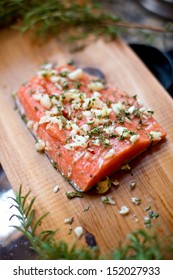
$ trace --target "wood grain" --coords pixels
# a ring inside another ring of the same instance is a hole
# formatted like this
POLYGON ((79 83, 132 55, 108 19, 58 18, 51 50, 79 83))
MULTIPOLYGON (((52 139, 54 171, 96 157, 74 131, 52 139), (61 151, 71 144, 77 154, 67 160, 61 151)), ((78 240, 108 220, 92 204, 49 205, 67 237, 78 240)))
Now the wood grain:
MULTIPOLYGON (((24 36, 12 31, 3 31, 0 35, 0 61, 0 161, 14 190, 18 190, 21 183, 24 193, 30 189, 32 195, 37 197, 35 205, 38 216, 49 211, 48 217, 42 223, 39 229, 59 229, 55 238, 72 242, 77 241, 74 232, 68 235, 68 225, 64 225, 64 218, 74 216, 73 230, 77 225, 82 225, 85 229, 94 235, 102 253, 107 253, 117 246, 118 242, 124 239, 127 234, 135 229, 144 228, 145 207, 151 205, 153 211, 159 212, 160 216, 154 223, 161 236, 172 233, 173 229, 173 215, 172 211, 173 199, 173 127, 172 123, 173 113, 173 101, 167 93, 126 44, 120 40, 108 44, 100 40, 92 43, 82 51, 77 53, 70 53, 68 49, 54 40, 50 40, 43 44, 35 44, 28 36, 24 36), (131 162, 132 173, 118 172, 114 176, 121 182, 118 188, 112 187, 108 195, 112 195, 116 202, 115 206, 101 204, 100 196, 93 190, 85 194, 83 198, 77 198, 69 201, 65 196, 65 192, 73 189, 52 166, 46 156, 35 153, 35 141, 18 114, 14 109, 14 105, 11 96, 11 91, 16 89, 24 82, 30 79, 42 63, 46 61, 62 63, 67 62, 72 57, 80 67, 92 66, 101 69, 105 74, 109 83, 118 87, 132 95, 137 94, 146 106, 154 109, 155 117, 168 134, 166 140, 152 148, 131 162), (130 209, 129 215, 123 217, 117 212, 122 205, 127 205, 130 209), (131 203, 132 195, 142 199, 141 205, 136 206, 131 203), (136 180, 137 184, 133 192, 129 190, 129 185, 132 180, 136 180), (61 188, 56 195, 52 190, 57 183, 61 188), (83 210, 90 205, 88 212, 83 210)), ((79 244, 86 244, 84 236, 79 240, 79 244)))

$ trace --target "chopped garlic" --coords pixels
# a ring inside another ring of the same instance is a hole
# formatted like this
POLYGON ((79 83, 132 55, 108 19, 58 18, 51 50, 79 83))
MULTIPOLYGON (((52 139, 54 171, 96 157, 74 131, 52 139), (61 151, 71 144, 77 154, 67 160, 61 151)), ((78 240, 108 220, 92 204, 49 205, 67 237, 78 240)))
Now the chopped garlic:
POLYGON ((133 114, 136 108, 133 104, 132 106, 128 108, 128 113, 133 114))
POLYGON ((33 126, 33 129, 35 133, 37 132, 39 124, 38 122, 35 122, 33 126))
POLYGON ((74 230, 74 232, 76 235, 79 240, 83 234, 83 228, 81 226, 77 226, 74 230))
POLYGON ((49 122, 50 122, 51 118, 50 116, 42 116, 40 119, 39 124, 43 124, 49 122))
POLYGON ((108 197, 103 196, 102 198, 101 196, 101 202, 105 204, 109 204, 114 205, 117 203, 113 200, 112 196, 106 196, 108 197))
POLYGON ((17 91, 12 91, 12 97, 16 97, 17 95, 17 91))
POLYGON ((27 127, 31 130, 32 130, 34 125, 34 121, 30 120, 27 122, 27 127))
POLYGON ((74 162, 75 162, 81 158, 85 153, 84 151, 80 152, 82 151, 78 151, 77 153, 76 151, 74 158, 74 162))
POLYGON ((104 86, 103 83, 99 82, 91 82, 88 86, 89 89, 93 91, 95 91, 102 90, 104 86))
POLYGON ((99 165, 99 170, 101 168, 104 162, 105 161, 101 158, 100 157, 98 161, 99 165))
POLYGON ((51 82, 55 83, 59 82, 59 76, 51 76, 50 79, 51 82))
POLYGON ((133 145, 139 138, 139 134, 135 134, 130 137, 130 143, 131 141, 133 145))
POLYGON ((57 115, 59 112, 57 106, 53 106, 55 107, 52 107, 50 113, 53 115, 57 115))
POLYGON ((46 141, 45 146, 45 150, 47 151, 51 151, 52 149, 50 145, 49 141, 46 141))
POLYGON ((161 132, 151 131, 150 131, 149 135, 151 140, 155 141, 159 140, 157 141, 161 140, 162 133, 161 132))
POLYGON ((83 74, 83 73, 82 69, 79 68, 73 71, 68 74, 69 79, 73 80, 77 80, 81 78, 82 78, 83 74))
POLYGON ((123 135, 124 132, 128 130, 127 129, 126 127, 119 126, 115 128, 116 132, 120 135, 123 135))
POLYGON ((89 136, 88 135, 84 136, 80 135, 74 135, 76 136, 72 136, 73 141, 75 142, 75 146, 77 147, 80 146, 84 148, 88 147, 87 146, 87 142, 89 138, 89 136))
POLYGON ((93 97, 101 97, 101 93, 97 91, 94 91, 93 93, 93 97))
POLYGON ((67 176, 68 178, 71 177, 72 173, 72 167, 70 166, 68 166, 68 171, 67 176))
POLYGON ((103 128, 103 132, 104 131, 108 134, 113 134, 115 130, 114 124, 113 126, 112 124, 111 126, 103 128))
POLYGON ((111 105, 113 106, 111 106, 113 110, 116 114, 120 114, 120 112, 125 110, 125 106, 121 103, 123 102, 118 102, 114 104, 111 105))
POLYGON ((119 211, 119 214, 123 215, 127 215, 129 212, 130 211, 128 207, 124 205, 124 207, 123 205, 119 211))
POLYGON ((36 92, 36 93, 32 95, 33 99, 37 101, 40 101, 42 97, 42 93, 38 92, 36 92))
POLYGON ((44 151, 45 147, 45 143, 41 140, 37 140, 39 141, 35 144, 36 148, 37 151, 40 152, 44 151))
POLYGON ((111 179, 111 183, 116 186, 117 186, 121 183, 116 179, 111 179))
POLYGON ((42 65, 42 69, 51 70, 53 67, 54 66, 53 63, 48 62, 50 63, 46 63, 42 65))
POLYGON ((110 149, 106 155, 104 157, 105 159, 109 158, 113 156, 115 152, 113 148, 111 149, 110 149))
POLYGON ((65 224, 72 224, 73 222, 73 217, 68 217, 70 218, 65 218, 64 221, 65 224))
POLYGON ((54 193, 57 193, 59 190, 59 186, 57 184, 53 189, 54 193))
POLYGON ((139 205, 141 203, 141 199, 136 197, 132 197, 131 199, 132 203, 136 204, 134 205, 139 205))
POLYGON ((81 129, 85 132, 90 131, 91 127, 87 124, 83 124, 81 127, 81 129))
POLYGON ((40 102, 41 104, 44 108, 49 109, 51 108, 52 104, 50 98, 48 94, 45 94, 41 97, 40 102))
POLYGON ((89 159, 91 156, 92 155, 88 152, 86 152, 84 156, 84 158, 89 159))

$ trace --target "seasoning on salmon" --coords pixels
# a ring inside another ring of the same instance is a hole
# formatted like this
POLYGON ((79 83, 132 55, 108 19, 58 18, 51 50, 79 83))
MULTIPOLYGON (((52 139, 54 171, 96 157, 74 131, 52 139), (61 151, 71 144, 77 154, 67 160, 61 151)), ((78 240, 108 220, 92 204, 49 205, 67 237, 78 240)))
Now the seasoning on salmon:
POLYGON ((102 81, 95 77, 88 75, 81 69, 68 65, 57 67, 51 64, 46 64, 41 69, 28 83, 20 87, 17 93, 17 101, 22 107, 27 117, 29 127, 37 137, 36 149, 40 151, 44 150, 48 155, 57 168, 70 182, 77 190, 86 191, 95 186, 98 182, 118 169, 124 164, 144 151, 153 143, 156 143, 167 136, 165 132, 156 121, 153 117, 153 110, 143 107, 136 96, 131 97, 118 89, 113 87, 109 87, 102 81))

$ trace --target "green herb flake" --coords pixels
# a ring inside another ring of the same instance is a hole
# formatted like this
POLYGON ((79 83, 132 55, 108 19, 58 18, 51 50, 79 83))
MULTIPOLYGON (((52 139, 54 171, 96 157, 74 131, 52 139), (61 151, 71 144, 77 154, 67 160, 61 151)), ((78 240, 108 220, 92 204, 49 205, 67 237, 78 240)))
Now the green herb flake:
POLYGON ((60 73, 60 76, 63 77, 67 77, 69 73, 69 71, 64 71, 60 73))
POLYGON ((145 216, 144 219, 144 224, 147 228, 151 228, 152 224, 151 219, 149 216, 145 216))
POLYGON ((57 169, 57 162, 56 162, 52 160, 51 159, 51 163, 54 168, 57 169))
POLYGON ((145 209, 145 211, 149 211, 151 208, 151 206, 147 206, 145 209))
POLYGON ((25 114, 23 114, 22 113, 21 118, 24 122, 26 125, 27 121, 27 118, 25 114))
POLYGON ((83 196, 83 194, 75 191, 68 191, 70 192, 66 192, 65 195, 66 195, 68 199, 72 199, 77 197, 82 198, 83 196))

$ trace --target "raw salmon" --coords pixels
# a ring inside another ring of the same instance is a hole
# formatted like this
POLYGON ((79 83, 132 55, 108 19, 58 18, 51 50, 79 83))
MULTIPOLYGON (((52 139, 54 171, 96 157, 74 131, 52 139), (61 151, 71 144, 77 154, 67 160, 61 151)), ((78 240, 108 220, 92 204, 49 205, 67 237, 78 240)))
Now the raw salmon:
POLYGON ((100 180, 116 171, 125 163, 129 161, 147 149, 152 143, 156 143, 165 137, 166 133, 156 121, 153 117, 153 110, 144 108, 137 96, 131 96, 114 87, 109 87, 101 80, 86 73, 82 69, 69 65, 57 67, 51 64, 45 64, 37 74, 37 75, 26 84, 20 87, 17 93, 17 99, 24 110, 28 121, 27 125, 35 134, 38 141, 36 145, 38 151, 45 151, 62 175, 66 177, 75 188, 81 191, 86 191, 96 185, 100 180))

